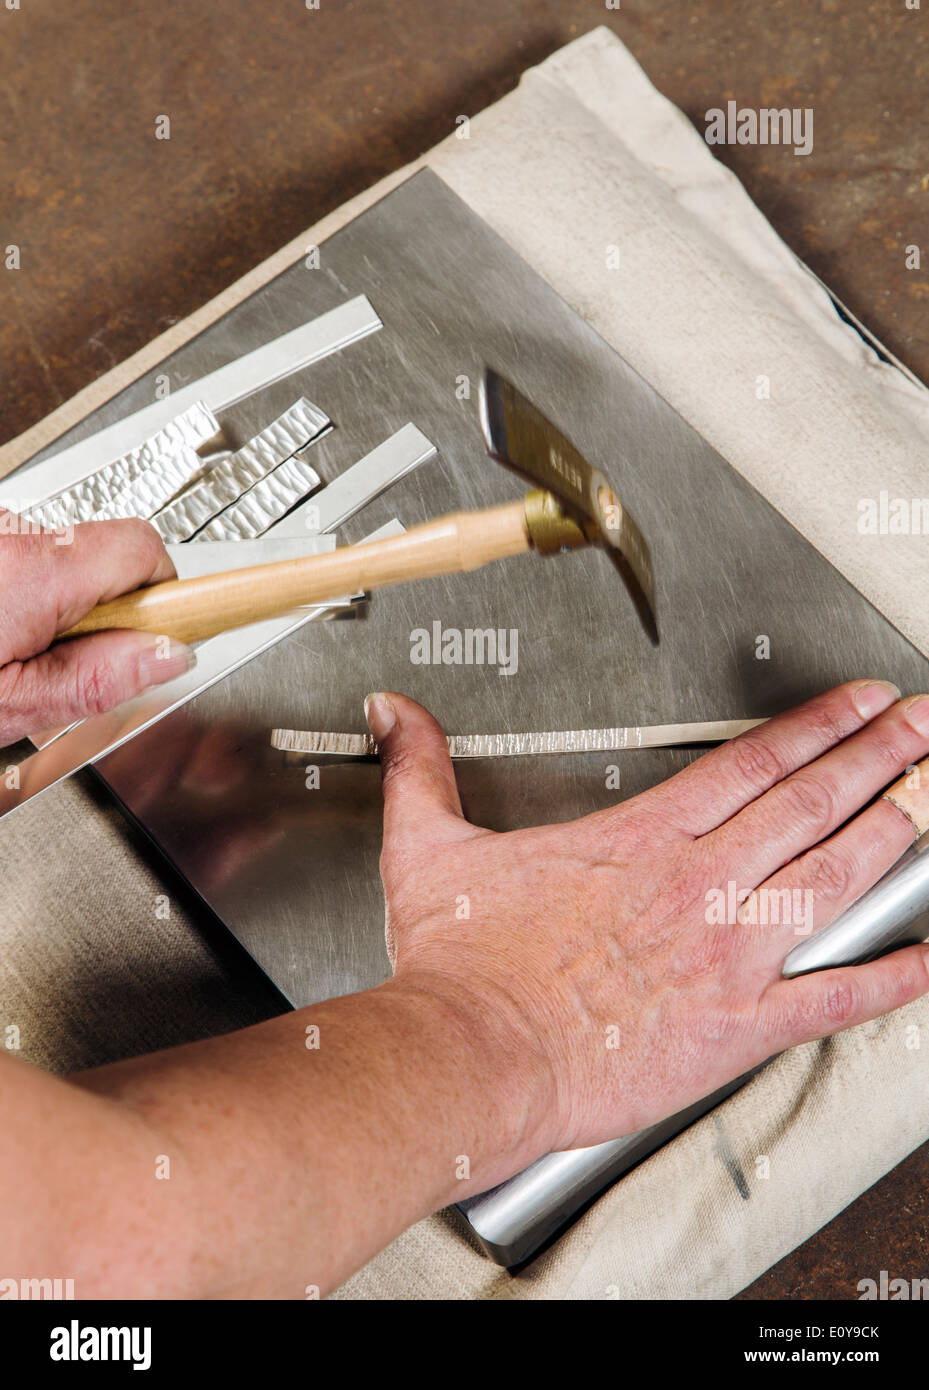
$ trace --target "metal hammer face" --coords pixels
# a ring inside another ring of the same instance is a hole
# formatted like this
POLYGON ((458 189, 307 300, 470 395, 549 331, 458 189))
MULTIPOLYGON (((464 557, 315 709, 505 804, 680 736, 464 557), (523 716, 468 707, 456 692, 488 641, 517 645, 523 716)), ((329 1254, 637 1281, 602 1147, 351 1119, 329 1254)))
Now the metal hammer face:
POLYGON ((480 414, 488 454, 545 492, 527 498, 526 520, 534 547, 544 554, 590 543, 598 545, 606 552, 623 579, 645 629, 653 643, 658 643, 653 569, 649 547, 640 530, 601 471, 592 467, 578 450, 515 386, 490 368, 485 368, 480 391, 480 414))

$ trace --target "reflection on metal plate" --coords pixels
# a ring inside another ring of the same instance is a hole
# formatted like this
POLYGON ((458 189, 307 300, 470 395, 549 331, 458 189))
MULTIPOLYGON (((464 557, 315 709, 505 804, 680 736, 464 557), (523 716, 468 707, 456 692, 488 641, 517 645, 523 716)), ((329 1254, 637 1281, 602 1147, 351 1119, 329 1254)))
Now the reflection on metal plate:
POLYGON ((285 412, 229 458, 216 465, 199 481, 158 514, 153 523, 166 542, 179 543, 187 540, 209 521, 302 447, 319 436, 330 424, 328 417, 303 396, 285 412))

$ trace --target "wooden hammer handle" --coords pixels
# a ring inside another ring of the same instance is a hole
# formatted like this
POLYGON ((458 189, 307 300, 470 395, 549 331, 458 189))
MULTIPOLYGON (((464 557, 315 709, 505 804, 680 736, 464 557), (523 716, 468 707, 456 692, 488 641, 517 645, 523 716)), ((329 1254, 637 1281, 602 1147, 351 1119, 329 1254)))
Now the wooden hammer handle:
POLYGON ((479 511, 454 513, 412 529, 400 536, 339 548, 333 552, 185 580, 174 580, 140 589, 98 606, 61 636, 70 637, 112 628, 131 628, 170 636, 184 642, 199 641, 234 627, 278 616, 296 607, 316 604, 358 591, 385 587, 410 580, 473 570, 493 560, 521 553, 531 548, 523 500, 479 511))

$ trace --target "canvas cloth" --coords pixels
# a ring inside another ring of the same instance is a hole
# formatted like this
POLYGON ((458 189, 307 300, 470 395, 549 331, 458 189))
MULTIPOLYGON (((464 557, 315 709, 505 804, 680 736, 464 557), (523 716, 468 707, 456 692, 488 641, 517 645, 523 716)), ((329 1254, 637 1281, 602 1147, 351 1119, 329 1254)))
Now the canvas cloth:
MULTIPOLYGON (((923 652, 929 655, 929 573, 911 536, 863 541, 856 524, 858 499, 879 494, 918 498, 929 429, 929 393, 900 366, 883 362, 847 323, 680 112, 657 93, 619 40, 598 28, 525 74, 518 89, 471 121, 467 139, 456 135, 337 211, 0 452, 0 475, 24 460, 317 244, 423 164, 432 168, 582 315, 923 652), (756 396, 760 376, 770 380, 770 399, 756 396)), ((482 1258, 453 1214, 438 1214, 410 1230, 343 1286, 338 1298, 729 1298, 806 1238, 929 1136, 929 1002, 923 1001, 876 1022, 782 1056, 735 1096, 620 1181, 550 1250, 515 1277, 482 1258)), ((0 1022, 22 1026, 24 1055, 61 1071, 240 1025, 270 1009, 269 999, 245 990, 242 973, 203 937, 200 920, 178 900, 168 921, 156 919, 153 904, 164 889, 115 813, 79 779, 0 823, 0 861, 4 865, 0 1022)))

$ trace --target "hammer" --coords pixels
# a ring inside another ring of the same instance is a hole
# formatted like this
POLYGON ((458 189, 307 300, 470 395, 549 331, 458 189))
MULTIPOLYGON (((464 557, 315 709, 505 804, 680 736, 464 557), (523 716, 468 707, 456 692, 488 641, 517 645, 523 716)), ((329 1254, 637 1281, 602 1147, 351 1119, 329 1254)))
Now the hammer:
POLYGON ((548 555, 589 545, 601 546, 620 573, 648 636, 657 644, 653 571, 648 544, 602 472, 593 468, 570 441, 511 383, 487 367, 480 385, 480 415, 488 453, 534 486, 523 500, 477 511, 452 513, 391 538, 338 548, 332 552, 188 579, 168 581, 137 590, 98 606, 61 636, 67 638, 105 629, 130 628, 159 633, 191 644, 232 628, 279 616, 296 607, 320 604, 344 594, 385 587, 411 580, 474 570, 492 561, 531 550, 548 555))

